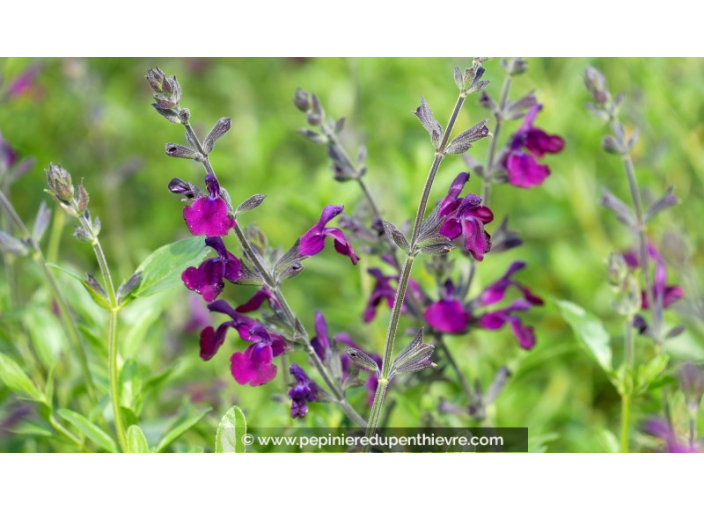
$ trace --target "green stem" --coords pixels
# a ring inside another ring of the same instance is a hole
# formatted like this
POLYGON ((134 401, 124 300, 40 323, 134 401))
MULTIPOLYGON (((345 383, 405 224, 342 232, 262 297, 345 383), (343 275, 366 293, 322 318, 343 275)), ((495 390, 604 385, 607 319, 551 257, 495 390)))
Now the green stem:
POLYGON ((620 453, 629 453, 629 448, 630 422, 631 418, 631 397, 629 393, 625 392, 622 396, 621 436, 621 444, 620 453))
POLYGON ((402 269, 389 324, 384 352, 381 376, 379 380, 381 386, 384 382, 384 391, 377 390, 367 430, 367 437, 372 436, 376 431, 386 392, 385 387, 388 383, 388 376, 392 359, 393 349, 402 307, 404 302, 410 276, 415 257, 419 235, 434 181, 441 163, 445 155, 445 150, 456 121, 466 98, 466 93, 462 92, 458 98, 440 144, 436 151, 435 156, 425 183, 416 215, 408 253, 402 269))
POLYGON ((85 381, 87 392, 92 402, 97 403, 97 398, 93 381, 90 371, 85 350, 76 325, 72 318, 66 301, 57 283, 47 265, 38 243, 31 239, 31 234, 11 204, 2 191, 0 191, 0 205, 7 213, 20 232, 24 239, 31 240, 28 244, 33 254, 33 258, 40 268, 54 300, 57 304, 64 327, 78 358, 81 370, 85 381))
POLYGON ((447 345, 441 333, 435 332, 434 335, 437 344, 444 352, 451 366, 456 373, 462 387, 470 402, 473 400, 474 394, 470 385, 457 363, 447 345))
POLYGON ((507 104, 508 94, 511 83, 511 76, 507 75, 504 81, 500 98, 498 109, 495 113, 496 122, 490 147, 485 172, 486 176, 483 181, 483 185, 482 200, 484 205, 488 206, 490 202, 493 181, 492 176, 499 136, 502 123, 504 110, 507 104))
MULTIPOLYGON (((108 296, 108 301, 110 306, 108 322, 108 368, 110 396, 114 417, 114 423, 119 444, 122 451, 127 451, 127 439, 120 404, 120 392, 118 358, 118 342, 117 335, 119 322, 118 317, 120 309, 118 302, 114 284, 104 251, 97 235, 93 230, 92 225, 85 215, 81 215, 79 219, 83 228, 91 234, 93 250, 99 265, 108 296)), ((78 208, 76 203, 74 207, 78 208)))
POLYGON ((635 361, 634 354, 634 343, 632 321, 633 317, 627 317, 625 324, 624 347, 625 356, 626 376, 628 379, 625 383, 625 387, 621 396, 622 400, 621 435, 621 453, 628 453, 629 449, 630 424, 631 414, 631 397, 634 366, 635 361))
POLYGON ((646 226, 644 218, 641 194, 640 193, 631 156, 629 153, 622 156, 636 217, 637 225, 636 239, 637 239, 640 263, 643 275, 643 280, 651 314, 652 315, 654 339, 659 346, 664 342, 661 336, 662 323, 660 312, 662 308, 661 303, 656 303, 654 299, 654 295, 650 272, 650 262, 647 249, 647 245, 646 226))
POLYGON ((85 452, 88 452, 83 442, 73 434, 69 431, 59 422, 55 418, 52 412, 49 416, 49 423, 55 430, 63 435, 77 446, 77 447, 85 452))

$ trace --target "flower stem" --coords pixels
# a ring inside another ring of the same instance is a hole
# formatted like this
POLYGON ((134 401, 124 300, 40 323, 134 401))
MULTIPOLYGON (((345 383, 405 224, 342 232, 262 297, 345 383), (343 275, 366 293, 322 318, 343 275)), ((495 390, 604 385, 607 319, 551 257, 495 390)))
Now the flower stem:
POLYGON ((641 195, 638 186, 633 163, 630 153, 625 153, 622 158, 629 186, 629 188, 635 212, 637 225, 636 237, 638 245, 640 264, 642 270, 646 296, 648 300, 653 322, 653 331, 655 342, 659 347, 663 342, 661 335, 662 324, 661 315, 662 304, 655 301, 652 283, 650 273, 650 264, 647 247, 646 228, 646 224, 644 219, 641 195))
MULTIPOLYGON (((300 335, 304 342, 306 351, 318 371, 338 403, 350 419, 362 427, 366 427, 367 422, 346 400, 344 393, 334 380, 310 344, 310 337, 305 329, 289 305, 279 287, 278 283, 269 270, 265 267, 238 223, 234 225, 233 229, 241 245, 246 258, 253 264, 266 285, 274 294, 294 333, 294 337, 300 335)), ((184 125, 190 140, 193 140, 201 157, 201 161, 207 173, 215 175, 207 154, 189 122, 184 125)))
POLYGON ((393 349, 402 307, 404 302, 410 276, 415 257, 419 235, 434 181, 441 163, 445 155, 445 150, 455 123, 466 98, 466 93, 462 92, 458 98, 440 144, 436 151, 435 156, 425 183, 416 215, 410 243, 410 249, 402 268, 388 329, 379 384, 372 409, 367 430, 367 436, 373 435, 376 431, 383 406, 390 367, 392 359, 393 349))
POLYGON ((621 436, 620 453, 629 453, 629 447, 630 424, 631 414, 631 398, 629 392, 625 392, 622 396, 622 405, 621 428, 621 436))
POLYGON ((498 145, 499 135, 503 120, 502 116, 507 102, 509 89, 511 84, 511 76, 507 75, 504 81, 501 93, 498 109, 495 113, 496 122, 493 133, 493 137, 491 141, 485 172, 485 177, 483 181, 482 201, 485 206, 488 206, 490 201, 493 181, 492 180, 493 167, 495 163, 496 150, 498 145))
MULTIPOLYGON (((93 236, 92 246, 101 271, 108 296, 108 301, 110 306, 108 322, 108 362, 109 392, 113 410, 115 427, 119 444, 122 451, 127 451, 127 439, 120 404, 120 394, 118 360, 118 341, 117 337, 119 306, 113 281, 104 251, 98 237, 94 231, 91 222, 82 214, 79 219, 82 227, 93 236)), ((74 204, 75 208, 79 204, 74 204)))
POLYGON ((0 189, 0 205, 7 213, 25 240, 30 240, 28 244, 35 261, 39 266, 52 296, 58 306, 63 325, 76 353, 89 397, 93 403, 97 403, 97 398, 93 381, 89 368, 86 353, 79 334, 76 324, 71 316, 67 303, 53 275, 47 266, 45 258, 39 245, 31 238, 31 234, 3 192, 0 189))
POLYGON ((629 449, 630 424, 631 412, 631 397, 634 366, 635 361, 634 354, 634 342, 632 321, 633 317, 626 317, 625 326, 624 345, 626 373, 627 380, 621 395, 622 401, 621 432, 621 453, 628 453, 629 449))

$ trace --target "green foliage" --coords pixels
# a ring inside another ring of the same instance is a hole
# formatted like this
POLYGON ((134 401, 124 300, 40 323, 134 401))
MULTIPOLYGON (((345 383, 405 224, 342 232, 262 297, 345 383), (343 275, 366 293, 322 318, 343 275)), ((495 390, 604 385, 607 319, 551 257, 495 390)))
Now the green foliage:
POLYGON ((73 411, 66 409, 60 409, 57 413, 59 416, 72 424, 86 437, 102 449, 112 453, 117 452, 117 446, 114 440, 104 431, 85 417, 73 411))
POLYGON ((46 401, 44 395, 36 386, 17 363, 9 357, 0 352, 0 380, 12 391, 18 394, 20 397, 42 403, 46 401))
POLYGON ((242 439, 247 430, 247 423, 243 412, 238 406, 232 406, 223 417, 220 422, 217 429, 215 441, 215 453, 246 453, 246 446, 242 439))
POLYGON ((149 453, 149 449, 147 441, 145 436, 142 430, 136 425, 133 425, 128 428, 127 433, 127 437, 129 449, 129 453, 149 453))
POLYGON ((574 330, 575 334, 582 344, 595 359, 608 375, 613 372, 612 363, 612 353, 610 343, 610 337, 603 324, 597 317, 575 304, 567 301, 558 301, 557 304, 564 318, 574 330))

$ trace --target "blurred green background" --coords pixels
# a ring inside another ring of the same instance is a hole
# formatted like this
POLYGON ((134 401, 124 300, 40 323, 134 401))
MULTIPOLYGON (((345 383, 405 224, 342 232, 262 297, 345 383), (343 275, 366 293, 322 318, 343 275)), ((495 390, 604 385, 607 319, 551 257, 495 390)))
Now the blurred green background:
MULTIPOLYGON (((471 59, 141 59, 0 60, 0 72, 7 84, 29 66, 38 66, 38 78, 28 91, 0 102, 0 132, 21 156, 34 156, 38 165, 11 188, 13 201, 21 216, 29 223, 45 196, 44 169, 51 162, 62 165, 85 184, 91 196, 91 211, 103 220, 101 236, 118 281, 128 278, 143 259, 157 247, 188 235, 178 200, 165 189, 172 176, 200 183, 203 174, 195 163, 165 157, 164 143, 184 141, 183 130, 154 113, 144 75, 147 68, 157 66, 178 77, 184 92, 182 105, 189 108, 197 131, 204 135, 220 116, 232 117, 232 129, 217 145, 210 161, 236 204, 257 192, 269 195, 263 206, 241 218, 242 223, 256 222, 273 243, 287 248, 316 221, 324 204, 341 203, 352 213, 363 203, 355 184, 334 182, 324 150, 295 133, 305 122, 290 100, 298 86, 318 94, 329 116, 348 119, 342 138, 353 154, 360 143, 368 145, 368 183, 387 220, 399 225, 412 217, 433 155, 428 136, 412 113, 423 94, 440 122, 445 124, 457 96, 451 69, 470 65, 471 59)), ((529 59, 529 72, 515 79, 510 96, 516 98, 534 89, 544 108, 535 124, 566 139, 565 151, 546 158, 553 174, 542 187, 528 190, 496 186, 490 205, 499 219, 507 215, 526 243, 519 249, 488 257, 479 267, 477 289, 502 274, 515 258, 529 262, 521 279, 542 296, 571 300, 602 317, 618 340, 620 320, 610 308, 611 293, 605 278, 605 261, 610 251, 629 248, 629 235, 599 203, 604 185, 627 201, 627 185, 619 160, 599 149, 606 126, 583 108, 589 98, 581 79, 586 64, 602 69, 613 90, 627 93, 623 119, 641 132, 634 158, 640 184, 657 197, 671 184, 682 203, 658 217, 649 232, 657 242, 667 234, 682 235, 696 269, 701 259, 704 163, 704 60, 698 59, 529 59)), ((530 313, 539 343, 530 353, 521 352, 509 330, 451 338, 450 346, 467 376, 488 383, 498 367, 505 363, 516 372, 491 413, 496 425, 529 427, 531 437, 552 433, 547 451, 604 451, 601 429, 618 430, 619 397, 597 365, 581 347, 552 304, 530 313)), ((157 424, 193 393, 216 407, 209 427, 201 427, 204 442, 224 410, 236 403, 242 406, 253 426, 280 426, 290 422, 281 379, 261 388, 238 387, 229 374, 229 354, 245 346, 233 333, 219 354, 207 364, 198 359, 198 334, 181 332, 192 307, 189 293, 183 288, 127 315, 153 314, 126 343, 145 375, 154 376, 172 365, 178 367, 163 391, 145 395, 144 416, 157 424)), ((304 273, 284 286, 292 306, 312 331, 314 309, 324 311, 332 332, 347 331, 368 350, 382 351, 389 311, 383 307, 376 321, 366 326, 360 319, 372 283, 365 270, 380 263, 366 256, 356 268, 330 248, 307 264, 304 273)), ((437 407, 440 397, 463 404, 457 384, 436 383, 430 393, 420 387, 400 397, 390 424, 412 426, 437 407)), ((60 262, 77 270, 97 272, 90 245, 75 243, 67 227, 61 238, 60 262)), ((667 346, 675 358, 704 359, 698 319, 689 317, 687 333, 667 346)), ((666 251, 671 261, 670 280, 684 283, 690 305, 697 294, 698 271, 686 272, 677 261, 679 248, 670 239, 666 251)), ((458 157, 445 160, 432 195, 439 199, 464 164, 458 157)), ((343 417, 332 405, 312 404, 307 424, 334 425, 343 417)), ((488 116, 472 96, 457 125, 458 132, 488 116)), ((504 74, 496 58, 486 63, 489 94, 498 96, 504 74)), ((23 262, 22 293, 29 300, 39 285, 30 262, 23 262)), ((4 433, 1 440, 7 449, 31 449, 24 440, 4 433)), ((222 296, 241 303, 252 290, 229 286, 222 296)), ((659 402, 645 402, 635 419, 659 410, 659 402)), ((488 143, 478 142, 470 153, 484 162, 488 143)), ((352 391, 352 401, 361 409, 366 395, 362 389, 352 391)), ((474 175, 465 191, 480 192, 481 181, 474 175)), ((502 131, 501 144, 519 125, 515 122, 502 131)), ((414 275, 430 282, 419 264, 414 275)), ((447 424, 462 424, 462 418, 450 417, 447 424)), ((648 349, 647 340, 638 339, 640 349, 648 349)), ((667 322, 675 324, 679 316, 672 313, 667 322)), ((104 320, 95 309, 94 323, 104 320)), ((8 351, 12 340, 3 335, 8 351)))

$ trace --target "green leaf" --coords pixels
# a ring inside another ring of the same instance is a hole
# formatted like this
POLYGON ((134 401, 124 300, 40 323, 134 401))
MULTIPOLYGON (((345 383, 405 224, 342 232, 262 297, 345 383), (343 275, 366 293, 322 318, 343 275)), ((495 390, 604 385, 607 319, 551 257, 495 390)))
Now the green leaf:
POLYGON ((58 415, 76 427, 82 434, 104 450, 113 453, 117 452, 117 446, 113 439, 105 432, 96 425, 92 423, 85 417, 68 409, 59 409, 58 415))
POLYGON ((191 237, 164 246, 153 252, 139 267, 135 273, 141 272, 141 281, 138 287, 132 292, 133 298, 149 296, 182 285, 181 274, 188 266, 197 266, 212 249, 204 245, 204 237, 191 237))
POLYGON ((44 368, 48 369, 53 366, 56 362, 60 358, 66 342, 63 329, 60 320, 52 314, 46 313, 46 308, 33 307, 27 307, 23 315, 22 322, 30 337, 37 358, 44 368))
POLYGON ((178 423, 163 437, 157 446, 157 452, 162 452, 172 444, 177 439, 193 427, 206 415, 211 411, 211 407, 194 416, 188 417, 178 423))
POLYGON ((97 282, 93 276, 88 274, 87 279, 80 276, 80 275, 53 263, 46 263, 46 267, 57 269, 70 276, 81 283, 83 286, 89 293, 94 302, 102 308, 109 310, 111 308, 106 296, 97 290, 95 285, 97 282), (92 281, 94 285, 90 285, 92 281))
POLYGON ((598 318, 572 302, 564 301, 557 301, 563 317, 572 328, 582 343, 593 356, 599 364, 608 374, 612 374, 612 353, 610 343, 610 337, 603 324, 598 318))
POLYGON ((129 453, 149 453, 149 449, 147 441, 145 436, 143 432, 138 425, 133 425, 128 428, 127 432, 127 436, 128 448, 129 453))
POLYGON ((654 382, 661 376, 666 368, 669 361, 669 356, 666 354, 660 354, 644 365, 638 367, 636 391, 639 393, 645 392, 650 386, 654 382))
POLYGON ((11 390, 16 393, 21 397, 38 402, 45 403, 46 400, 44 395, 16 362, 4 354, 0 353, 0 380, 11 390))
POLYGON ((234 406, 229 409, 220 422, 217 430, 215 442, 215 449, 216 453, 246 453, 246 447, 242 439, 246 431, 246 420, 244 415, 239 407, 234 406))

